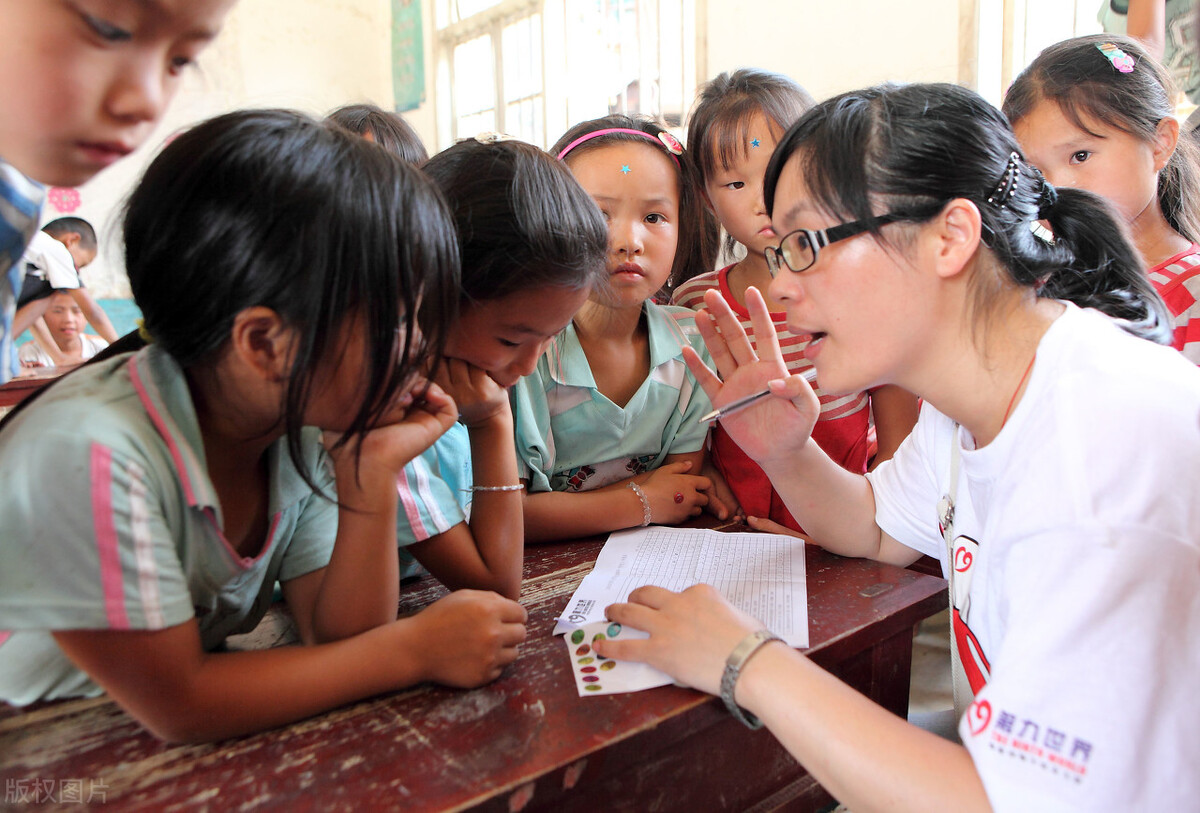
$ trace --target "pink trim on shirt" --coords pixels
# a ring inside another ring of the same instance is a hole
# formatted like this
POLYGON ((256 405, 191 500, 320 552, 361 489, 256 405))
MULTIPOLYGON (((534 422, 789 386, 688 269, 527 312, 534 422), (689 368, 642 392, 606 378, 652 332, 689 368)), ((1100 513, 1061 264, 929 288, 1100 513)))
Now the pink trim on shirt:
POLYGON ((123 583, 120 561, 118 537, 113 514, 112 495, 112 454, 110 449, 94 442, 91 447, 91 494, 94 526, 105 610, 110 629, 128 629, 130 625, 124 604, 123 583))
POLYGON ((2 647, 7 640, 12 636, 12 632, 5 630, 0 632, 0 647, 2 647))
POLYGON ((129 363, 131 381, 153 424, 167 445, 184 491, 185 497, 190 505, 195 505, 197 501, 184 463, 182 454, 163 417, 156 408, 154 400, 149 396, 148 389, 141 377, 138 367, 138 360, 135 356, 129 363))
POLYGON ((420 542, 430 538, 431 534, 421 521, 420 512, 413 495, 413 488, 408 477, 408 467, 404 467, 400 473, 397 484, 397 490, 401 505, 413 533, 414 541, 420 542))

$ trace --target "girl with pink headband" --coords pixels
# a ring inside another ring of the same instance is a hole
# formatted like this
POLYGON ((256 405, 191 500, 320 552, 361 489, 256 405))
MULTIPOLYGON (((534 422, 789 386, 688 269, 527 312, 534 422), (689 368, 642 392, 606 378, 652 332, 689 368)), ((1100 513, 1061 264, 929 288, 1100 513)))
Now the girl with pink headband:
POLYGON ((679 142, 659 124, 648 120, 614 115, 576 125, 552 149, 603 211, 608 227, 607 273, 571 322, 539 359, 536 370, 512 388, 520 476, 527 485, 524 507, 526 542, 602 533, 646 524, 676 524, 707 509, 721 518, 728 516, 727 502, 715 496, 713 480, 701 474, 706 455, 707 426, 699 420, 712 407, 682 359, 683 345, 705 353, 692 310, 655 304, 654 299, 686 266, 697 223, 697 199, 689 187, 687 159, 679 142))

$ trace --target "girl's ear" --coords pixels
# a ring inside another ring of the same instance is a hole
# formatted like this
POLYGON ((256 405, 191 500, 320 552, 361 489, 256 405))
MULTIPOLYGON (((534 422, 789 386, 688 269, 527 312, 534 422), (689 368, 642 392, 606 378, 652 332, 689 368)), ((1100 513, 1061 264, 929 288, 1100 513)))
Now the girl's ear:
POLYGON ((974 202, 963 198, 957 198, 946 204, 940 213, 924 227, 922 234, 936 272, 942 278, 951 278, 960 274, 976 254, 980 245, 982 228, 980 211, 974 202))
POLYGON ((272 309, 260 306, 256 306, 240 311, 235 318, 231 333, 231 351, 245 366, 258 374, 263 380, 275 383, 285 380, 288 376, 295 342, 297 338, 295 330, 285 324, 282 318, 272 309))
POLYGON ((1152 144, 1155 171, 1160 171, 1167 165, 1177 146, 1179 135, 1179 121, 1172 116, 1167 116, 1160 120, 1157 126, 1154 140, 1152 144))

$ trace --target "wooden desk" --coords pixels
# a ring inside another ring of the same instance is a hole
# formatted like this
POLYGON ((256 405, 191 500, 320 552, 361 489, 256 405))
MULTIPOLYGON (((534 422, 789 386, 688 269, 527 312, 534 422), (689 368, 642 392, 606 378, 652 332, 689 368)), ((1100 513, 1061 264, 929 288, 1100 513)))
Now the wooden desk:
POLYGON ((80 365, 70 365, 61 367, 38 368, 31 373, 14 378, 0 385, 0 407, 12 407, 50 383, 80 365))
MULTIPOLYGON (((765 731, 751 732, 729 717, 718 699, 675 686, 616 696, 578 698, 562 640, 550 637, 554 621, 600 551, 600 541, 534 547, 528 553, 521 601, 529 608, 529 637, 516 663, 495 683, 470 692, 427 686, 355 704, 275 731, 210 745, 170 746, 156 740, 106 698, 49 703, 18 711, 0 703, 0 810, 17 806, 15 793, 42 782, 42 802, 61 802, 63 790, 132 810, 362 810, 366 809, 523 811, 725 809, 733 810, 816 809, 833 801, 765 731)), ((806 557, 812 659, 900 715, 907 710, 913 626, 946 605, 946 582, 910 570, 833 556, 810 546, 806 557)), ((247 640, 258 646, 278 645, 295 639, 285 615, 276 611, 247 640)), ((401 613, 416 611, 446 591, 428 577, 402 592, 401 613)))

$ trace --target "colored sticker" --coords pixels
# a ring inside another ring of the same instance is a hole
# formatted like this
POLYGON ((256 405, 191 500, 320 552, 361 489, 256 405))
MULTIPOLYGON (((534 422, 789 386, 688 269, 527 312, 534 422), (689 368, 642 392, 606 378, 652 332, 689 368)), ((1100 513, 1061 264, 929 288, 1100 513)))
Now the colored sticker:
POLYGON ((584 658, 579 658, 577 662, 582 665, 594 663, 595 659, 591 657, 582 657, 584 658))
POLYGON ((605 633, 596 633, 592 639, 593 643, 597 641, 601 641, 606 639, 605 633))
POLYGON ((576 655, 583 656, 589 654, 591 651, 591 647, 586 644, 582 644, 576 651, 576 655))
POLYGON ((587 675, 582 678, 583 682, 593 683, 599 681, 599 677, 594 675, 587 675))
POLYGON ((607 629, 607 633, 610 638, 615 638, 619 636, 621 632, 621 625, 618 623, 612 623, 607 629))
POLYGON ((596 667, 592 666, 585 666, 580 668, 580 672, 588 674, 596 672, 596 667))
POLYGON ((584 639, 585 634, 582 629, 576 629, 571 635, 571 639, 572 643, 577 644, 581 643, 584 639))
POLYGON ((613 669, 616 665, 615 661, 608 660, 600 665, 599 669, 605 671, 613 669))
POLYGON ((595 684, 591 684, 584 687, 585 691, 591 691, 593 692, 601 690, 603 688, 599 685, 595 684))

